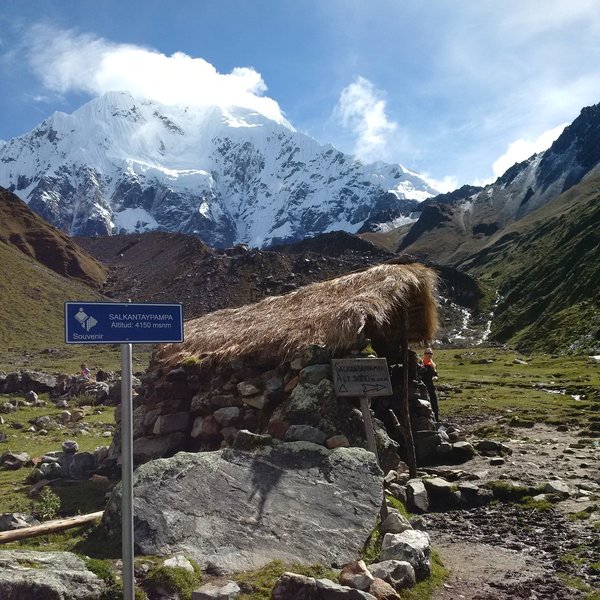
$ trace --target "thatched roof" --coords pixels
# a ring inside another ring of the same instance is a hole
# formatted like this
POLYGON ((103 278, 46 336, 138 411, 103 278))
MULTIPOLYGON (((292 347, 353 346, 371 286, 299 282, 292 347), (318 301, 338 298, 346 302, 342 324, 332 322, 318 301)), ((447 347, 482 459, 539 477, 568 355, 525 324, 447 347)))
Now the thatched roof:
POLYGON ((286 295, 266 298, 256 303, 233 309, 220 310, 185 323, 185 342, 163 346, 154 357, 157 365, 172 366, 193 357, 214 365, 223 361, 237 358, 263 356, 283 360, 312 344, 325 346, 337 353, 353 348, 361 332, 368 337, 378 339, 388 345, 398 347, 403 311, 408 314, 408 340, 414 342, 426 342, 433 339, 437 326, 437 310, 435 296, 437 277, 434 271, 419 264, 402 265, 386 264, 331 280, 306 286, 286 295))

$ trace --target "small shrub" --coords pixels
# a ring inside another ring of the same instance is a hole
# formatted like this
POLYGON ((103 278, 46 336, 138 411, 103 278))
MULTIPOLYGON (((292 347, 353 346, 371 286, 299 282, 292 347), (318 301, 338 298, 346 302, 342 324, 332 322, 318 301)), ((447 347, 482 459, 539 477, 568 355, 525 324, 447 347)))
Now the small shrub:
POLYGON ((519 416, 513 416, 508 421, 508 425, 512 427, 529 428, 533 428, 535 424, 535 421, 530 419, 518 417, 519 416))
POLYGON ((473 430, 473 434, 475 437, 482 438, 496 437, 497 438, 508 438, 507 432, 504 427, 497 425, 489 425, 481 425, 477 427, 473 430))
POLYGON ((61 502, 60 497, 56 494, 48 487, 44 487, 40 495, 39 500, 32 503, 32 512, 33 516, 40 520, 50 520, 56 518, 59 514, 61 506, 61 502))
POLYGON ((518 502, 523 500, 528 496, 533 496, 543 492, 542 488, 537 488, 530 486, 515 485, 507 481, 500 480, 496 480, 485 483, 485 486, 492 491, 496 499, 506 502, 518 502))
POLYGON ((161 590, 169 594, 175 594, 182 600, 191 600, 192 593, 198 587, 202 580, 201 568, 195 562, 190 561, 194 568, 193 573, 181 567, 170 567, 162 565, 157 567, 153 570, 145 581, 145 586, 157 590, 161 590))
POLYGON ((96 396, 93 394, 89 394, 83 393, 76 395, 72 396, 71 403, 75 406, 79 407, 88 406, 94 406, 97 402, 96 396))
MULTIPOLYGON (((123 600, 123 588, 121 582, 116 582, 104 590, 100 596, 98 600, 123 600)), ((134 596, 135 600, 148 600, 147 594, 142 590, 136 587, 134 590, 134 596)))

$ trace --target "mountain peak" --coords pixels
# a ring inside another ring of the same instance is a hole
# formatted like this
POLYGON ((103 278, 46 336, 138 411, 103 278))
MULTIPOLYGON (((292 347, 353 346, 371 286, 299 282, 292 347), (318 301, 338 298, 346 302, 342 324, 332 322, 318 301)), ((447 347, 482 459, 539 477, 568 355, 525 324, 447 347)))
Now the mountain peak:
POLYGON ((367 221, 372 225, 379 214, 408 217, 417 210, 418 202, 438 193, 425 180, 403 166, 378 163, 367 165, 295 130, 288 124, 272 120, 254 110, 236 106, 194 106, 168 105, 116 91, 94 99, 70 114, 55 113, 32 131, 0 147, 0 184, 20 194, 33 210, 58 227, 73 235, 89 235, 158 229, 196 234, 208 243, 219 246, 247 243, 254 246, 296 240, 334 230, 357 232, 367 221))

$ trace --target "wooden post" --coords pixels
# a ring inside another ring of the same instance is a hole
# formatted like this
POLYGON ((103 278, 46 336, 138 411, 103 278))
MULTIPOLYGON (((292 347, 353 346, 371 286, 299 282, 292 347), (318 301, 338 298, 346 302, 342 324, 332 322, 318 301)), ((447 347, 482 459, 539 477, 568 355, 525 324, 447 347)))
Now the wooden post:
MULTIPOLYGON (((361 410, 365 427, 365 432, 368 450, 374 453, 378 465, 381 466, 379 460, 373 423, 371 418, 370 403, 370 398, 367 396, 362 396, 360 399, 361 410)), ((380 517, 382 522, 388 515, 388 510, 385 492, 385 484, 384 482, 382 502, 380 509, 380 517)))
POLYGON ((370 409, 370 400, 368 396, 362 396, 360 399, 360 404, 364 422, 367 445, 367 449, 375 454, 376 461, 380 465, 379 461, 374 430, 370 409))

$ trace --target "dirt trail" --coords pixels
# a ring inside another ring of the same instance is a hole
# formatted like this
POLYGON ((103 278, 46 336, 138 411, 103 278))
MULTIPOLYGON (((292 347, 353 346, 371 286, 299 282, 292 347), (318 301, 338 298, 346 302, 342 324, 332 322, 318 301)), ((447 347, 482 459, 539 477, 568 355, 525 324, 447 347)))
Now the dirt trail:
POLYGON ((597 526, 600 516, 597 511, 600 479, 597 442, 583 445, 575 430, 562 432, 544 425, 536 425, 531 429, 513 430, 514 437, 505 443, 514 450, 502 465, 491 466, 488 458, 480 456, 458 467, 468 477, 477 478, 478 482, 502 479, 525 485, 537 485, 550 481, 560 481, 568 485, 572 496, 545 512, 502 503, 476 509, 427 514, 426 519, 433 546, 450 572, 450 577, 434 596, 434 600, 567 600, 584 598, 585 594, 566 585, 557 575, 557 570, 584 582, 592 589, 600 587, 600 573, 589 566, 600 561, 600 545, 597 526), (592 513, 590 519, 578 520, 568 516, 587 509, 592 513))

